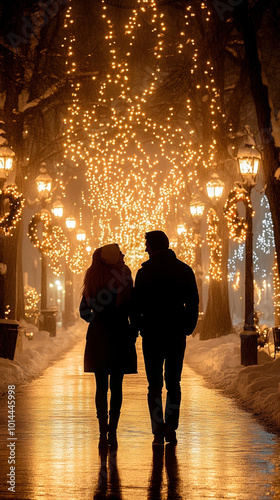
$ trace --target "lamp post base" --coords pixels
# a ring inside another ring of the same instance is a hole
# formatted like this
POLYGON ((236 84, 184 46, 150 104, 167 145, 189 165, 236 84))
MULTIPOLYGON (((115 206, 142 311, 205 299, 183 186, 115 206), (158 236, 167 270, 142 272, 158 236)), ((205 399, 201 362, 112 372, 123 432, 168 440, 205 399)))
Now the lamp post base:
POLYGON ((258 333, 255 331, 249 331, 245 330, 240 333, 241 343, 241 364, 245 366, 254 365, 258 365, 258 333))

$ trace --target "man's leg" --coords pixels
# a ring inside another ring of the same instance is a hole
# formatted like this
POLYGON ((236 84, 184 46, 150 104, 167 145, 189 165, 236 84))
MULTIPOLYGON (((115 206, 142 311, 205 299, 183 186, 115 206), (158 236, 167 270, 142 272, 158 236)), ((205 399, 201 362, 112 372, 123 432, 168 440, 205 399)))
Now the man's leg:
POLYGON ((161 347, 153 342, 152 342, 143 337, 143 350, 146 372, 148 383, 148 403, 151 421, 152 431, 155 436, 160 440, 164 438, 164 425, 162 403, 163 373, 163 368, 164 356, 161 347))
POLYGON ((167 394, 165 413, 166 436, 168 439, 173 437, 176 441, 176 435, 175 431, 178 427, 181 398, 181 386, 180 388, 181 375, 186 344, 186 338, 176 339, 166 347, 165 372, 165 379, 167 394))

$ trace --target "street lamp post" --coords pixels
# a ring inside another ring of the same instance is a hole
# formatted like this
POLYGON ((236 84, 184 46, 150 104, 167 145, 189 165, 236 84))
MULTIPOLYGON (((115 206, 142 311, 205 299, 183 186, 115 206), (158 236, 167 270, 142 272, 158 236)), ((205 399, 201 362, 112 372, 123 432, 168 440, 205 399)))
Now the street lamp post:
POLYGON ((254 288, 253 265, 253 238, 252 217, 251 192, 255 184, 255 181, 261 157, 260 153, 252 147, 244 147, 239 150, 237 156, 239 167, 243 180, 243 186, 246 190, 249 202, 245 202, 246 212, 246 224, 245 263, 245 311, 244 330, 241 334, 241 365, 248 365, 257 364, 257 334, 254 322, 254 288))
MULTIPOLYGON (((7 141, 2 135, 0 130, 0 194, 2 194, 4 184, 9 174, 13 168, 13 162, 15 154, 7 145, 7 141)), ((4 264, 2 264, 0 271, 0 318, 5 318, 5 276, 6 268, 4 264)), ((4 245, 1 241, 0 248, 0 263, 4 262, 4 245)), ((4 215, 5 209, 4 203, 1 202, 0 211, 0 215, 1 219, 4 215)), ((0 239, 5 238, 5 235, 0 234, 0 239)), ((4 131, 1 132, 4 133, 4 131)))
POLYGON ((195 240, 195 271, 198 290, 199 296, 199 322, 203 315, 203 292, 202 269, 202 265, 201 242, 201 221, 204 213, 205 205, 202 201, 194 197, 190 203, 190 211, 192 219, 194 224, 195 240))
MULTIPOLYGON (((69 267, 65 261, 65 290, 64 311, 62 317, 62 323, 65 328, 74 324, 75 324, 75 318, 73 302, 73 274, 69 268, 69 267)), ((69 242, 71 247, 71 233, 76 227, 76 218, 73 216, 68 216, 65 221, 66 227, 70 233, 69 242)))
MULTIPOLYGON (((49 175, 44 167, 40 168, 40 174, 36 178, 36 183, 38 195, 38 198, 42 205, 43 209, 44 209, 46 203, 49 199, 51 194, 52 186, 52 179, 49 175)), ((46 255, 41 251, 41 310, 46 310, 47 306, 47 262, 46 255)))

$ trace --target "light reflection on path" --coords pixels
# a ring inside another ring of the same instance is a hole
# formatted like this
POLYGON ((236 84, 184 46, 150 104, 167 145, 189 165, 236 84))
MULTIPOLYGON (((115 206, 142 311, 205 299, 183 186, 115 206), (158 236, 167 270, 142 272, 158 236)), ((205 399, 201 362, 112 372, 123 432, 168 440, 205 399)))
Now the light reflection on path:
POLYGON ((119 450, 101 458, 98 453, 98 429, 94 405, 94 376, 82 373, 84 341, 76 345, 69 353, 47 369, 42 376, 27 385, 17 388, 16 417, 16 495, 7 495, 7 416, 6 397, 1 397, 0 422, 0 498, 26 499, 30 500, 43 499, 69 500, 111 498, 127 500, 158 499, 227 499, 250 500, 268 498, 280 499, 280 439, 275 435, 265 431, 251 415, 239 409, 232 400, 205 385, 202 378, 185 365, 182 380, 182 405, 177 448, 156 449, 153 453, 151 444, 152 440, 146 400, 147 387, 141 350, 141 338, 137 342, 139 352, 138 375, 125 376, 124 391, 124 400, 119 427, 119 450))

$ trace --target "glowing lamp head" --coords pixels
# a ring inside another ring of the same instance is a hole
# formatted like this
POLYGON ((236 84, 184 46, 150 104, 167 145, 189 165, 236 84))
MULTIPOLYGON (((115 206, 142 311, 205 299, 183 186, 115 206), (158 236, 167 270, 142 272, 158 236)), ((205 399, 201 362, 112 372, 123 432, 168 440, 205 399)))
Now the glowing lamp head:
POLYGON ((204 212, 205 206, 206 205, 202 202, 194 199, 190 204, 190 212, 193 219, 193 220, 198 222, 202 217, 204 212))
POLYGON ((51 210, 55 217, 59 218, 63 218, 64 206, 60 200, 58 200, 53 203, 53 206, 51 210))
POLYGON ((222 197, 224 188, 224 184, 219 178, 217 174, 213 174, 212 178, 206 185, 207 193, 209 198, 214 201, 218 201, 222 197))
POLYGON ((31 330, 26 330, 25 335, 28 339, 28 340, 32 340, 34 335, 34 332, 31 330))
POLYGON ((38 194, 40 199, 45 199, 49 197, 52 189, 52 179, 48 174, 46 169, 42 167, 41 169, 40 167, 40 173, 36 178, 36 183, 38 194))
POLYGON ((250 183, 250 181, 254 181, 258 172, 261 156, 257 150, 252 147, 246 146, 246 147, 239 149, 237 154, 237 158, 240 172, 244 180, 250 183))
POLYGON ((80 242, 84 242, 86 239, 86 232, 82 229, 78 229, 76 235, 76 239, 80 242))
POLYGON ((75 217, 71 216, 67 217, 65 222, 66 224, 66 226, 68 230, 72 230, 75 229, 76 225, 76 221, 75 217))
POLYGON ((185 224, 181 223, 182 224, 178 224, 177 227, 177 233, 179 236, 186 231, 186 227, 185 224))
POLYGON ((4 145, 0 146, 0 178, 3 179, 7 178, 13 167, 13 162, 15 154, 8 146, 4 145))

